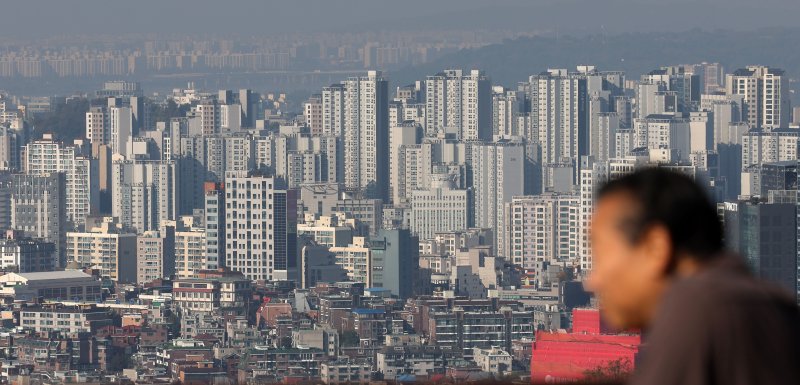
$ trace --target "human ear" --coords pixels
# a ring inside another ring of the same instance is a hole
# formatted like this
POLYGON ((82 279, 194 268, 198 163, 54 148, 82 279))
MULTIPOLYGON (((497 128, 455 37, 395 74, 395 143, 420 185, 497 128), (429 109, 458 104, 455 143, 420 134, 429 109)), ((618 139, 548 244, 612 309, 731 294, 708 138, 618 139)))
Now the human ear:
POLYGON ((642 255, 645 257, 643 263, 646 267, 648 274, 655 278, 669 273, 672 268, 673 260, 673 250, 671 238, 667 229, 662 225, 653 225, 648 228, 640 239, 639 246, 642 255))

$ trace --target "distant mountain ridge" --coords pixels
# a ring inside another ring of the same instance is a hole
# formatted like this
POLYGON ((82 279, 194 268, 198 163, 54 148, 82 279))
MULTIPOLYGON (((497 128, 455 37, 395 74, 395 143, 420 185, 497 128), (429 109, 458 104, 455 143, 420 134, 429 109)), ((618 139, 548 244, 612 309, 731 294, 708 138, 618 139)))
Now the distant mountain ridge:
POLYGON ((624 70, 630 79, 636 79, 642 74, 666 65, 699 63, 704 61, 722 63, 727 71, 753 64, 767 65, 784 69, 790 79, 800 79, 800 28, 774 28, 752 31, 706 31, 697 29, 684 32, 664 33, 629 33, 605 36, 600 34, 581 36, 542 36, 531 38, 520 38, 475 49, 462 50, 425 64, 390 72, 392 82, 398 85, 407 84, 446 68, 483 69, 495 84, 513 87, 519 82, 526 81, 529 76, 550 68, 566 68, 574 70, 576 65, 586 64, 594 65, 600 70, 624 70))

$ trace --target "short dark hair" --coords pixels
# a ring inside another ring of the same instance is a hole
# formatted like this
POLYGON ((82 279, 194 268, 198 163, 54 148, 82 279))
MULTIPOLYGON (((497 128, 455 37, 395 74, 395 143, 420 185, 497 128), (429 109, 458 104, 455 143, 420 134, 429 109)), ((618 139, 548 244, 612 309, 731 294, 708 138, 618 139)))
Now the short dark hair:
POLYGON ((710 200, 705 189, 688 176, 659 167, 648 167, 610 181, 599 189, 597 196, 598 201, 605 196, 615 193, 627 193, 635 200, 635 204, 638 208, 633 216, 625 219, 619 225, 633 243, 637 243, 648 228, 653 225, 663 225, 670 235, 675 253, 682 252, 696 259, 706 260, 716 257, 723 248, 723 231, 715 206, 710 200))

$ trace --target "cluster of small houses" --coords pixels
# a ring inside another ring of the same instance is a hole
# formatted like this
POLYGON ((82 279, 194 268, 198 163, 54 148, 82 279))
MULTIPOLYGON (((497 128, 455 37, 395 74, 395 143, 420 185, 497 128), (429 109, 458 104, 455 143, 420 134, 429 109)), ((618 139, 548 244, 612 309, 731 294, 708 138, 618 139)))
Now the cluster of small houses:
POLYGON ((545 314, 520 301, 495 298, 479 299, 451 296, 398 298, 385 289, 366 288, 360 282, 320 283, 309 289, 298 289, 288 282, 252 282, 238 272, 221 269, 201 271, 193 278, 155 281, 141 286, 121 285, 100 278, 91 271, 74 270, 28 273, 6 273, 0 277, 0 295, 4 301, 0 339, 0 381, 19 384, 84 383, 121 383, 144 384, 181 382, 186 384, 345 383, 432 381, 451 382, 491 379, 528 379, 532 343, 542 318, 558 318, 558 312, 545 314))

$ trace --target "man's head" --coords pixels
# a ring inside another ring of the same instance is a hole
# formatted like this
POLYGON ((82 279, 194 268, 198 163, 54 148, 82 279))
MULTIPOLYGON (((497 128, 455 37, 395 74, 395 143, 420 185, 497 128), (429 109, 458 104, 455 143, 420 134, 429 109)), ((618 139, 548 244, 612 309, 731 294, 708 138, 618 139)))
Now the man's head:
POLYGON ((714 206, 707 197, 704 190, 689 177, 659 168, 648 168, 609 182, 599 190, 591 230, 593 266, 588 285, 598 298, 606 320, 614 326, 621 328, 634 328, 647 326, 665 288, 677 272, 701 265, 718 256, 723 247, 721 226, 714 206))

